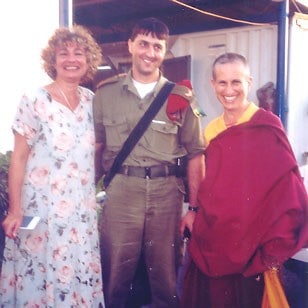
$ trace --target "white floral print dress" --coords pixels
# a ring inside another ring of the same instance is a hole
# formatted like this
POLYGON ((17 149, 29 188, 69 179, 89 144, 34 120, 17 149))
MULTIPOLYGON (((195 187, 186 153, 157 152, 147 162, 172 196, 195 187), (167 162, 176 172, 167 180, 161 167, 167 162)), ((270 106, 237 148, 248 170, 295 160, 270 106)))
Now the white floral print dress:
POLYGON ((0 285, 0 302, 2 307, 104 307, 99 244, 97 226, 97 213, 95 197, 94 174, 94 132, 92 116, 92 105, 93 93, 85 88, 79 86, 80 103, 74 113, 61 104, 53 100, 47 91, 40 87, 34 95, 23 95, 13 125, 13 130, 26 137, 31 150, 26 168, 22 197, 24 215, 35 216, 40 216, 41 220, 35 230, 20 230, 15 240, 6 238, 0 285))

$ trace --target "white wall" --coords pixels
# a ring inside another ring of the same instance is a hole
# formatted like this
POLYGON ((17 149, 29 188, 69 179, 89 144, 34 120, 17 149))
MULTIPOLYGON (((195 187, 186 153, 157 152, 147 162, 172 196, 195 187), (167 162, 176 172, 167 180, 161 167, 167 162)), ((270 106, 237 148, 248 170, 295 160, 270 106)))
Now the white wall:
POLYGON ((13 146, 13 136, 10 129, 21 94, 27 89, 46 84, 49 80, 41 68, 40 55, 41 50, 46 44, 48 39, 52 33, 59 24, 59 1, 55 0, 11 0, 0 2, 0 27, 1 49, 0 57, 1 79, 1 103, 0 124, 0 152, 4 153, 8 150, 12 150, 13 146))
MULTIPOLYGON (((207 125, 209 121, 221 113, 222 109, 214 94, 210 84, 211 74, 211 66, 215 58, 220 54, 227 51, 240 53, 247 57, 251 68, 251 73, 253 77, 253 85, 250 94, 250 99, 258 103, 256 95, 256 90, 269 81, 273 81, 276 86, 277 56, 277 26, 244 27, 203 32, 181 35, 175 38, 171 50, 172 53, 175 57, 187 55, 191 55, 192 60, 191 75, 192 82, 199 102, 207 115, 202 121, 203 126, 207 125)), ((286 128, 287 134, 299 165, 307 164, 308 156, 308 85, 307 81, 308 63, 307 55, 308 53, 308 15, 300 14, 295 14, 292 20, 290 29, 289 52, 289 63, 287 101, 286 128)))
POLYGON ((199 103, 202 107, 207 115, 203 120, 202 124, 205 126, 211 120, 222 112, 222 109, 214 94, 210 84, 211 74, 211 67, 214 60, 218 55, 224 52, 237 52, 246 56, 250 64, 253 81, 250 98, 257 103, 256 90, 269 81, 276 83, 277 47, 277 26, 260 26, 256 27, 244 27, 203 32, 191 34, 180 35, 172 46, 171 50, 174 56, 192 55, 192 65, 191 78, 199 103))
POLYGON ((293 17, 290 34, 290 51, 288 91, 288 103, 287 126, 288 136, 295 153, 297 159, 300 165, 303 165, 307 160, 303 154, 308 152, 308 80, 307 76, 308 68, 308 61, 307 57, 308 53, 308 15, 298 14, 293 17))

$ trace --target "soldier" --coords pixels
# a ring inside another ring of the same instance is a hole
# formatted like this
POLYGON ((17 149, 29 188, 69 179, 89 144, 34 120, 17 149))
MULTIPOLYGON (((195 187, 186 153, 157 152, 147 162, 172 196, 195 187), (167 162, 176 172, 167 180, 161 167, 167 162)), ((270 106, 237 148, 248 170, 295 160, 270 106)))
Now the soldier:
MULTIPOLYGON (((184 226, 192 224, 197 206, 196 197, 199 184, 204 175, 204 159, 203 154, 205 147, 198 113, 194 110, 196 101, 189 81, 185 81, 176 85, 158 113, 154 118, 138 143, 125 160, 106 190, 106 198, 102 213, 100 228, 104 287, 107 307, 124 307, 137 266, 140 255, 144 254, 145 263, 149 279, 153 307, 178 307, 178 299, 176 288, 176 281, 181 241, 181 231, 184 226), (189 185, 190 210, 183 218, 181 227, 182 208, 185 191, 182 178, 177 177, 177 160, 185 155, 188 160, 187 174, 189 185)), ((169 30, 165 24, 155 18, 146 18, 137 23, 128 42, 129 51, 132 57, 132 67, 127 75, 113 78, 101 85, 95 94, 94 109, 96 140, 96 179, 108 173, 116 156, 138 121, 143 115, 167 80, 159 69, 166 53, 169 30)))

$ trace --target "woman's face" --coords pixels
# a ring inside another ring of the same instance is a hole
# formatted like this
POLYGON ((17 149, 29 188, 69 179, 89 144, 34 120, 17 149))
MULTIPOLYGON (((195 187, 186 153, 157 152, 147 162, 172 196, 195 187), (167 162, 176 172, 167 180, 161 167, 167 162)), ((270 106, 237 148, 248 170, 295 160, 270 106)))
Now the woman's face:
POLYGON ((86 73, 88 69, 86 53, 83 47, 74 42, 67 43, 69 44, 61 46, 56 49, 56 59, 55 68, 57 72, 57 76, 56 79, 62 79, 71 82, 77 82, 79 83, 82 78, 86 73))
POLYGON ((248 104, 248 100, 247 99, 249 90, 251 86, 252 80, 247 69, 241 62, 236 61, 232 63, 217 64, 215 70, 215 79, 212 80, 212 85, 218 99, 223 106, 224 110, 241 113, 245 109, 248 104))

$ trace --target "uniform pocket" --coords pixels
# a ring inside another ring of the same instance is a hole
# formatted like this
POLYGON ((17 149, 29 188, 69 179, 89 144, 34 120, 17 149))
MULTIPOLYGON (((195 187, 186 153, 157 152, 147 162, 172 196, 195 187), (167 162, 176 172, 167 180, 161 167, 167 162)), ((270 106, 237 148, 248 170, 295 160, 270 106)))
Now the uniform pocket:
POLYGON ((176 152, 178 148, 178 126, 172 123, 161 123, 151 122, 149 132, 146 137, 146 142, 147 140, 148 145, 156 151, 158 150, 162 152, 172 154, 176 152))
POLYGON ((186 191, 185 185, 183 179, 181 178, 176 178, 177 187, 179 191, 180 192, 184 195, 186 195, 187 192, 186 191))
POLYGON ((107 145, 110 150, 117 150, 122 147, 123 144, 127 138, 129 133, 128 126, 128 124, 125 117, 121 116, 119 116, 112 119, 106 118, 102 119, 106 130, 106 139, 107 145))

